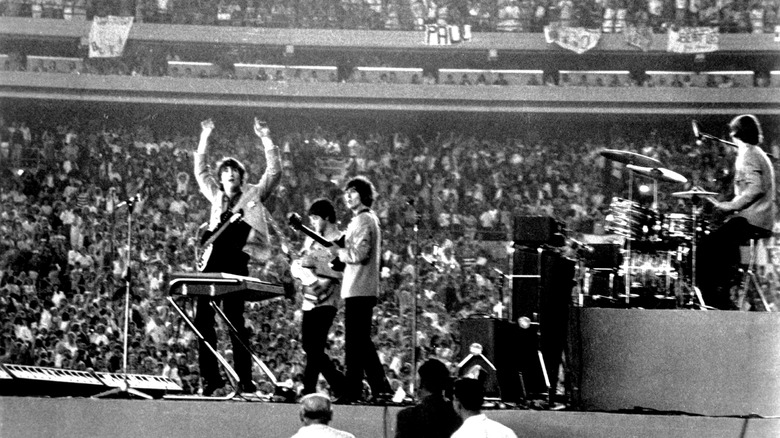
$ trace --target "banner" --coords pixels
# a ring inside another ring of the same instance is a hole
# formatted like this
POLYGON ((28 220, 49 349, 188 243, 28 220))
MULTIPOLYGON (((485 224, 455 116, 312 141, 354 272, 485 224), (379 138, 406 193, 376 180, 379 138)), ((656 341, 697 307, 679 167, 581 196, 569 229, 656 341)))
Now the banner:
POLYGON ((450 45, 470 41, 472 36, 470 24, 461 26, 441 24, 429 24, 424 26, 424 43, 427 45, 450 45))
POLYGON ((564 48, 573 51, 578 54, 582 54, 596 46, 601 36, 601 32, 597 30, 591 30, 579 27, 565 27, 556 22, 544 27, 545 39, 547 43, 555 43, 564 48))
POLYGON ((109 16, 105 17, 94 16, 89 36, 89 58, 101 58, 118 57, 122 55, 134 18, 132 17, 109 16))
POLYGON ((670 28, 668 35, 668 44, 667 51, 675 53, 704 53, 717 51, 719 46, 719 33, 717 27, 684 27, 676 30, 670 28))
POLYGON ((329 180, 342 181, 345 177, 350 162, 348 159, 326 158, 315 158, 316 169, 325 177, 329 180))
POLYGON ((653 34, 651 28, 647 27, 637 27, 633 25, 629 25, 625 31, 625 35, 627 44, 637 47, 646 52, 651 48, 653 34))

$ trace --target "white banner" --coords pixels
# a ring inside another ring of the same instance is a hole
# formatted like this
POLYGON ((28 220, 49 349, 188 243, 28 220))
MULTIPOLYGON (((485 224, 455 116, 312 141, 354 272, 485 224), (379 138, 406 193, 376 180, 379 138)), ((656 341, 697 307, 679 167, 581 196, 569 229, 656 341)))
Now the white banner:
POLYGON ((466 25, 462 26, 438 24, 427 24, 424 29, 424 43, 427 45, 449 45, 469 41, 471 40, 471 25, 466 25))
POLYGON ((94 16, 89 36, 89 58, 102 58, 117 57, 121 56, 131 28, 133 23, 134 17, 124 17, 112 16, 102 17, 94 16))
POLYGON ((719 35, 718 28, 714 27, 686 27, 675 30, 670 28, 668 35, 668 42, 667 51, 675 53, 704 53, 717 51, 719 47, 719 35))
POLYGON ((315 161, 318 171, 330 180, 334 180, 341 181, 345 178, 349 164, 349 160, 336 158, 316 158, 315 161))
POLYGON ((556 22, 544 27, 545 39, 547 43, 555 43, 564 48, 573 51, 578 54, 582 54, 596 46, 601 36, 601 32, 597 30, 592 30, 579 27, 565 27, 556 22))

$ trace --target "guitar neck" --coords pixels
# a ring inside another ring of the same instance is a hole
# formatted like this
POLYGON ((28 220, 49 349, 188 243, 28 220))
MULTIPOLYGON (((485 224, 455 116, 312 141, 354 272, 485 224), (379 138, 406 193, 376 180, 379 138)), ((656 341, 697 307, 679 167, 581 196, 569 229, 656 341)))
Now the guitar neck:
POLYGON ((202 246, 206 247, 207 246, 212 245, 227 228, 231 224, 235 222, 242 217, 242 212, 238 212, 233 214, 230 218, 222 223, 219 227, 206 241, 202 246))
POLYGON ((311 238, 318 243, 325 247, 330 247, 334 245, 334 243, 324 238, 324 237, 305 226, 301 225, 300 230, 302 232, 306 235, 311 238))
POLYGON ((289 224, 295 229, 303 233, 324 247, 329 248, 335 244, 343 248, 344 246, 344 236, 334 242, 327 239, 302 223, 300 216, 296 213, 292 213, 289 217, 289 224))

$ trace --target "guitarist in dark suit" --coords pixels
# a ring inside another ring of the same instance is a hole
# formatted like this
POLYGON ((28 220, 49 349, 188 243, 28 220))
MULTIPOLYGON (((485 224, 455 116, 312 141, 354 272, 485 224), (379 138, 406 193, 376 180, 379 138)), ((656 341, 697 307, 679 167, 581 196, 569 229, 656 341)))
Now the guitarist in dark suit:
POLYGON ((729 125, 732 142, 737 146, 737 152, 734 169, 734 197, 727 201, 719 201, 712 198, 707 198, 716 210, 731 216, 704 240, 698 250, 698 266, 701 273, 697 277, 706 305, 725 310, 737 309, 730 296, 730 290, 736 268, 740 261, 739 247, 752 237, 770 237, 775 221, 775 176, 771 161, 759 145, 764 141, 759 121, 752 115, 741 115, 733 118, 729 125))
MULTIPOLYGON (((257 254, 268 243, 268 227, 264 202, 278 185, 281 178, 281 161, 279 151, 271 139, 269 130, 265 124, 255 119, 254 131, 260 141, 258 145, 264 151, 267 166, 258 184, 245 184, 246 169, 236 158, 224 158, 218 163, 216 175, 211 173, 206 163, 208 139, 214 128, 214 123, 210 120, 203 121, 198 149, 194 155, 194 169, 197 182, 201 192, 211 203, 209 230, 214 231, 221 228, 222 223, 228 222, 228 217, 241 217, 227 225, 213 244, 211 254, 205 264, 204 272, 220 272, 247 276, 250 257, 257 254)), ((241 344, 242 340, 248 346, 248 337, 243 316, 245 301, 239 297, 229 297, 222 300, 222 308, 227 317, 238 331, 238 337, 230 330, 230 334, 234 355, 234 367, 239 379, 239 392, 254 393, 256 389, 251 376, 251 354, 241 344)), ((199 368, 204 381, 203 396, 209 396, 226 385, 220 374, 217 361, 202 340, 199 347, 199 368)), ((197 301, 196 326, 210 344, 216 348, 215 314, 208 297, 199 297, 197 301)))
MULTIPOLYGON (((293 274, 298 273, 304 289, 302 308, 303 312, 302 332, 302 346, 306 354, 306 364, 303 374, 303 395, 315 392, 318 376, 322 373, 335 395, 340 395, 344 386, 344 375, 336 368, 331 359, 325 352, 328 334, 336 314, 340 302, 341 272, 332 270, 329 264, 332 259, 330 252, 322 245, 310 237, 306 237, 301 252, 302 257, 293 264, 293 274)), ((317 199, 312 204, 307 212, 314 231, 328 241, 337 241, 341 236, 341 231, 337 228, 335 208, 331 202, 325 199, 317 199)))

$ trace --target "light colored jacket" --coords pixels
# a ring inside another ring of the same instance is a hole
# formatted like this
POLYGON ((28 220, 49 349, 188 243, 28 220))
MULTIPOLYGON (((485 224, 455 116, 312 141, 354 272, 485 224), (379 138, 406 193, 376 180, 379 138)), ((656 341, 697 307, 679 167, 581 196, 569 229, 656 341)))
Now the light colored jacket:
POLYGON ((774 227, 775 211, 775 176, 773 166, 765 152, 758 146, 749 145, 740 148, 735 162, 734 188, 735 196, 731 201, 722 204, 724 208, 735 211, 736 215, 747 219, 750 224, 770 231, 774 227))
MULTIPOLYGON (((250 184, 244 183, 241 188, 242 196, 231 211, 237 212, 243 210, 242 220, 248 224, 252 229, 243 250, 253 259, 262 260, 267 256, 268 234, 268 213, 263 203, 280 183, 282 174, 279 149, 269 141, 263 141, 266 161, 266 168, 258 184, 250 184)), ((213 230, 219 225, 221 216, 227 209, 229 200, 224 192, 216 176, 211 173, 205 161, 205 154, 194 153, 194 159, 195 175, 201 192, 211 203, 209 229, 213 230)))
POLYGON ((381 236, 381 232, 378 219, 375 213, 369 209, 365 209, 352 218, 347 228, 345 236, 345 247, 338 250, 338 258, 346 264, 342 280, 341 293, 341 298, 362 297, 379 297, 379 291, 381 236))

